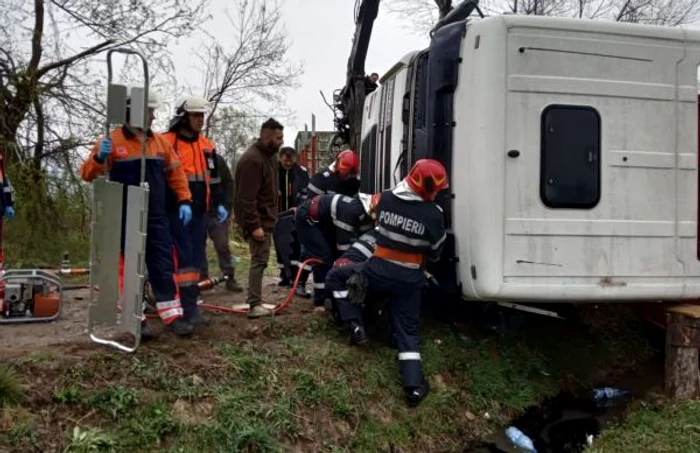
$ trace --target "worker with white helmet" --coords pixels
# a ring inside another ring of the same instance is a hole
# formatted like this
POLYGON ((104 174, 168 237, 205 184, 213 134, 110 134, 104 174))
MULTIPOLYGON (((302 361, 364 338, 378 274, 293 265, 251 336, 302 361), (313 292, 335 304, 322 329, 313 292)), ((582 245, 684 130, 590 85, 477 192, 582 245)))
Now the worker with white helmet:
MULTIPOLYGON (((196 327, 209 325, 209 320, 200 313, 197 306, 199 291, 197 284, 201 277, 200 263, 206 259, 207 213, 210 203, 217 207, 217 220, 224 223, 228 217, 228 212, 224 207, 215 149, 214 144, 201 133, 209 104, 207 100, 200 97, 190 96, 177 102, 174 115, 170 122, 168 132, 163 134, 165 138, 172 146, 180 160, 189 183, 189 188, 192 194, 192 221, 186 226, 172 221, 172 232, 176 251, 177 267, 176 277, 186 319, 196 327)), ((168 204, 171 217, 176 215, 176 200, 172 193, 168 204)))
MULTIPOLYGON (((126 102, 126 124, 112 130, 108 137, 101 138, 94 146, 90 155, 81 167, 81 178, 89 182, 105 172, 108 163, 109 179, 127 186, 138 186, 140 182, 142 145, 140 137, 146 133, 145 179, 149 187, 148 216, 145 260, 150 284, 156 299, 156 309, 164 324, 177 335, 190 335, 194 327, 183 319, 183 309, 173 280, 174 266, 172 252, 171 221, 179 225, 188 224, 192 215, 190 204, 191 194, 185 174, 180 163, 168 143, 160 134, 153 133, 150 128, 160 101, 155 93, 149 93, 147 131, 130 125, 130 97, 126 102), (166 190, 171 192, 177 204, 177 216, 170 221, 166 212, 166 190)), ((153 336, 145 320, 141 330, 142 338, 147 339, 153 336)), ((125 211, 128 203, 127 194, 125 189, 122 219, 126 219, 125 211)), ((124 225, 122 225, 121 250, 124 250, 124 225)))

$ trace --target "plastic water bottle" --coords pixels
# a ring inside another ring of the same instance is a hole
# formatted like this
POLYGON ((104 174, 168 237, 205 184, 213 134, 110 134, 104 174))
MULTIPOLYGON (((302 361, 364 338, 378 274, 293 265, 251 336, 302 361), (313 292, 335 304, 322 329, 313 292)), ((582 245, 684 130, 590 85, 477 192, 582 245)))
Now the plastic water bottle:
POLYGON ((506 429, 505 433, 506 435, 513 445, 527 452, 536 453, 537 452, 531 439, 516 427, 511 426, 506 429))
POLYGON ((609 387, 604 388, 599 388, 592 391, 593 398, 597 401, 609 400, 614 399, 621 398, 626 396, 630 393, 627 391, 609 387))

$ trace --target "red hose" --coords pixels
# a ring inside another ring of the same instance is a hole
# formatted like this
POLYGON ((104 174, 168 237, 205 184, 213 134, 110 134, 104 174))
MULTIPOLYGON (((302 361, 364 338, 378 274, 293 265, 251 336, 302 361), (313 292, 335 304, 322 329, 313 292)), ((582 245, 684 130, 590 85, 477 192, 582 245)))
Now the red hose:
MULTIPOLYGON (((272 313, 276 314, 287 308, 290 304, 293 298, 301 276, 304 266, 308 263, 322 263, 323 261, 317 258, 309 258, 302 262, 300 266, 293 284, 287 296, 283 302, 272 309, 272 313)), ((202 303, 199 307, 206 310, 230 313, 244 314, 248 312, 248 308, 243 309, 224 307, 216 305, 202 303)))
MULTIPOLYGON (((287 308, 290 304, 293 298, 301 276, 304 266, 308 263, 322 263, 323 261, 317 258, 309 258, 302 262, 300 266, 293 284, 287 296, 283 302, 272 309, 272 313, 276 314, 287 308)), ((244 314, 248 313, 249 308, 242 309, 226 307, 212 304, 206 304, 204 303, 197 306, 208 311, 215 311, 227 313, 244 314)), ((158 314, 146 314, 146 318, 158 318, 158 314)), ((120 306, 117 312, 121 312, 120 306)), ((95 287, 96 292, 100 290, 95 287)))

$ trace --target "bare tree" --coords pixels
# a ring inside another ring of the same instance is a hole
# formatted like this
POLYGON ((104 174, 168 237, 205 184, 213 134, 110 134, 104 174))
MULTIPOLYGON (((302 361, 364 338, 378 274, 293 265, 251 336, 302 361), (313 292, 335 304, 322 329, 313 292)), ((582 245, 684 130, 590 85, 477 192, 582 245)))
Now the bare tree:
POLYGON ((257 121, 252 117, 239 110, 229 106, 225 106, 218 109, 214 114, 209 116, 210 124, 210 133, 209 137, 214 141, 217 147, 217 151, 227 158, 234 158, 236 154, 244 149, 257 135, 259 126, 257 121))
POLYGON ((112 48, 123 46, 130 46, 139 50, 150 59, 155 70, 169 63, 165 50, 166 39, 187 34, 196 26, 204 11, 207 1, 181 2, 176 0, 108 1, 97 2, 86 0, 33 0, 0 0, 0 8, 9 15, 0 27, 0 147, 11 160, 30 160, 35 168, 40 168, 44 160, 84 145, 104 111, 101 99, 104 95, 104 82, 94 78, 95 66, 90 59, 112 48))
MULTIPOLYGON (((538 15, 609 20, 625 22, 672 26, 676 26, 694 23, 700 19, 700 0, 482 0, 479 5, 485 14, 499 14, 506 13, 530 15, 538 15)), ((441 0, 389 0, 388 10, 409 22, 417 30, 429 30, 447 9, 445 4, 452 2, 441 0)))
POLYGON ((208 134, 218 106, 234 104, 239 108, 251 109, 251 102, 258 101, 279 102, 287 89, 296 85, 297 79, 301 73, 301 67, 295 67, 287 59, 290 41, 282 25, 282 19, 279 4, 274 0, 237 0, 234 14, 227 13, 231 28, 231 42, 219 43, 214 40, 203 59, 205 69, 204 78, 204 91, 212 106, 204 132, 208 134))
MULTIPOLYGON (((3 18, 0 22, 0 151, 10 163, 9 167, 20 207, 9 239, 22 250, 22 258, 45 260, 56 258, 65 244, 74 243, 76 253, 85 255, 87 188, 77 181, 75 170, 82 159, 78 152, 93 143, 104 119, 105 63, 97 58, 107 50, 126 45, 141 51, 148 60, 152 77, 168 73, 171 66, 166 46, 169 40, 190 33, 203 17, 208 0, 182 2, 178 0, 105 0, 98 2, 86 0, 0 0, 3 18)), ((129 72, 132 65, 126 65, 124 71, 129 72)))
POLYGON ((383 5, 384 9, 391 14, 395 15, 415 29, 422 32, 427 32, 440 19, 450 12, 453 6, 453 0, 384 0, 383 5))

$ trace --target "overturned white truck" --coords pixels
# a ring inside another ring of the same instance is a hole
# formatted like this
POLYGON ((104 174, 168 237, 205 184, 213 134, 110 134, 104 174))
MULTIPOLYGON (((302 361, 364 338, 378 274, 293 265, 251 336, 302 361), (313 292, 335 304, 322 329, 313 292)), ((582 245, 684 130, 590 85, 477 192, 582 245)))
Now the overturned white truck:
POLYGON ((508 15, 453 23, 435 30, 428 49, 408 54, 381 78, 381 86, 367 97, 364 106, 360 149, 362 192, 385 190, 398 182, 417 159, 431 156, 447 165, 451 187, 440 197, 449 233, 442 261, 431 269, 446 290, 467 299, 540 302, 677 300, 700 297, 700 267, 698 243, 698 65, 700 61, 700 31, 587 20, 508 15))

